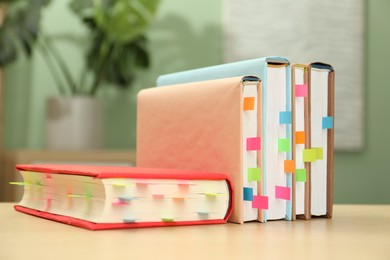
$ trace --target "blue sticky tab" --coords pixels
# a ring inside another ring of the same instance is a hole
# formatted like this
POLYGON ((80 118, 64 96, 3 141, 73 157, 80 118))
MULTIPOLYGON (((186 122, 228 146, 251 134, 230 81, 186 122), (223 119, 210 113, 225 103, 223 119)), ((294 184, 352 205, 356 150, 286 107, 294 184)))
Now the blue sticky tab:
POLYGON ((284 112, 280 112, 279 117, 279 123, 282 124, 291 124, 292 122, 292 115, 291 111, 282 111, 284 112))
POLYGON ((248 187, 244 187, 243 189, 244 195, 244 201, 253 201, 253 188, 248 187))
POLYGON ((135 223, 136 221, 136 219, 134 218, 124 218, 123 221, 125 223, 135 223))
POLYGON ((322 129, 329 129, 333 128, 333 117, 329 116, 331 117, 323 117, 322 120, 322 129))
POLYGON ((136 199, 135 197, 125 196, 122 196, 118 197, 118 200, 121 202, 129 202, 136 199))

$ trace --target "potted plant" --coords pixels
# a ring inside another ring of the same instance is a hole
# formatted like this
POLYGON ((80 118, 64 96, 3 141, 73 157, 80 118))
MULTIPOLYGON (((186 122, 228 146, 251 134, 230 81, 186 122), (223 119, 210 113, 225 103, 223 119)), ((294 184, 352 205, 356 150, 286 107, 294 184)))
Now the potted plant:
POLYGON ((29 58, 34 50, 34 45, 39 35, 39 26, 41 17, 41 13, 43 9, 51 0, 9 0, 7 1, 0 1, 0 67, 2 68, 16 60, 21 49, 29 58))
POLYGON ((71 10, 80 17, 88 28, 90 33, 91 41, 86 54, 85 71, 77 81, 69 71, 68 66, 63 58, 53 45, 49 38, 44 36, 40 37, 41 51, 56 82, 60 95, 49 99, 47 105, 46 129, 47 147, 59 149, 84 149, 99 148, 102 144, 102 103, 96 96, 98 89, 105 84, 112 84, 123 88, 130 87, 135 77, 135 71, 140 68, 145 68, 149 66, 149 58, 145 33, 148 26, 155 15, 159 0, 139 0, 135 1, 121 0, 73 0, 70 4, 71 10))

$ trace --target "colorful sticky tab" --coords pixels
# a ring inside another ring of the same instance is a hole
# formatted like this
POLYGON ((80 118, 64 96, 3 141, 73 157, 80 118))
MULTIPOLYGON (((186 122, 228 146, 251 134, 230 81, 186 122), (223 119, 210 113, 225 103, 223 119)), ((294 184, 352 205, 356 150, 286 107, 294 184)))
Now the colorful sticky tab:
POLYGON ((179 189, 188 189, 190 185, 189 183, 179 183, 177 184, 179 189))
POLYGON ((22 186, 26 186, 31 184, 32 183, 24 182, 9 182, 9 184, 13 185, 22 186))
POLYGON ((253 188, 249 187, 245 187, 243 188, 244 196, 244 201, 253 201, 253 188))
POLYGON ((268 209, 268 196, 263 196, 255 195, 254 197, 253 195, 252 208, 263 209, 268 209))
POLYGON ((275 196, 277 199, 290 200, 290 189, 289 187, 279 186, 275 186, 275 196))
POLYGON ((46 200, 46 205, 44 211, 47 211, 51 208, 53 199, 49 197, 48 197, 44 200, 46 200))
POLYGON ((314 149, 316 153, 316 159, 318 160, 322 160, 323 158, 323 148, 321 147, 312 147, 312 149, 314 149))
POLYGON ((286 152, 290 151, 290 139, 283 138, 279 138, 281 139, 278 139, 278 151, 281 152, 286 152))
POLYGON ((153 199, 164 199, 165 196, 162 194, 154 194, 152 195, 153 199))
POLYGON ((305 144, 305 132, 303 131, 299 131, 295 133, 295 138, 296 144, 305 144))
POLYGON ((136 221, 136 219, 134 218, 128 217, 130 218, 124 218, 123 221, 125 223, 135 223, 136 221))
POLYGON ((185 200, 185 198, 183 197, 172 197, 172 200, 176 202, 184 202, 185 200))
POLYGON ((122 188, 126 187, 126 184, 122 183, 118 183, 120 182, 116 183, 112 183, 112 186, 115 188, 122 188))
POLYGON ((147 187, 149 183, 147 182, 138 181, 137 183, 136 181, 136 186, 139 188, 144 189, 142 188, 147 188, 147 187))
POLYGON ((308 88, 307 84, 296 84, 295 87, 295 96, 298 97, 306 97, 308 94, 308 88))
POLYGON ((255 97, 244 97, 243 104, 243 108, 244 112, 246 110, 254 110, 255 104, 255 97))
POLYGON ((249 182, 250 181, 260 181, 261 176, 260 175, 260 168, 248 168, 247 177, 249 182))
POLYGON ((218 196, 222 196, 226 194, 222 193, 205 193, 205 196, 210 199, 214 199, 218 196))
POLYGON ((173 222, 174 220, 174 218, 172 217, 163 217, 160 219, 164 222, 173 222))
POLYGON ((87 187, 85 190, 85 196, 89 198, 92 198, 93 196, 92 188, 91 187, 87 187))
POLYGON ((200 216, 199 217, 203 219, 208 218, 209 214, 210 213, 203 211, 198 212, 196 213, 200 216))
POLYGON ((283 111, 279 113, 279 123, 282 124, 291 124, 292 122, 292 115, 291 111, 283 111))
POLYGON ((306 176, 306 169, 296 169, 296 182, 306 182, 307 177, 306 176))
POLYGON ((122 202, 126 202, 127 203, 135 199, 135 197, 127 196, 121 196, 117 198, 119 199, 118 200, 122 202))
POLYGON ((333 128, 333 117, 329 116, 327 117, 323 117, 322 120, 322 129, 329 129, 333 128))
POLYGON ((83 194, 67 194, 67 197, 74 198, 91 198, 83 194))
POLYGON ((249 137, 251 138, 247 138, 247 143, 246 141, 247 147, 247 151, 249 151, 260 150, 261 146, 260 137, 249 137))
POLYGON ((317 153, 316 149, 304 149, 303 152, 303 162, 313 162, 317 160, 317 153))
POLYGON ((295 161, 293 160, 285 160, 284 163, 284 172, 287 173, 294 173, 295 171, 295 161))
POLYGON ((112 202, 112 205, 115 206, 122 206, 129 205, 129 203, 125 201, 117 200, 119 201, 112 202))

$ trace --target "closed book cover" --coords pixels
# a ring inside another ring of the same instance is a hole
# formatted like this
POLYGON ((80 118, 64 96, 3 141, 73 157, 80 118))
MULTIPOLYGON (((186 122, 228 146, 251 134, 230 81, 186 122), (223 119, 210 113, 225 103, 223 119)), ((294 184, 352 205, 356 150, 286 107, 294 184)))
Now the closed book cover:
POLYGON ((32 215, 92 230, 115 229, 173 226, 203 224, 212 224, 225 223, 231 214, 232 208, 232 189, 230 181, 226 175, 221 173, 165 169, 158 169, 116 166, 64 165, 49 164, 45 165, 33 164, 29 165, 17 165, 17 169, 21 172, 24 181, 14 184, 24 186, 24 194, 19 204, 15 206, 15 210, 32 215))
POLYGON ((333 67, 328 64, 320 62, 314 62, 307 65, 308 73, 308 83, 310 132, 309 145, 309 149, 305 149, 303 156, 305 161, 310 163, 310 208, 311 216, 322 216, 331 218, 333 210, 333 187, 334 165, 334 121, 335 117, 334 104, 334 95, 335 73, 333 67))
POLYGON ((292 111, 291 70, 288 59, 281 57, 271 57, 266 57, 218 65, 185 71, 162 75, 157 79, 157 85, 162 86, 200 81, 220 79, 245 75, 251 75, 259 77, 262 81, 261 100, 259 103, 261 107, 261 136, 262 155, 261 170, 261 174, 263 179, 262 186, 263 195, 268 196, 269 209, 265 211, 258 217, 264 221, 282 219, 293 220, 293 199, 295 180, 293 176, 295 169, 295 164, 292 158, 293 145, 292 138, 292 130, 294 122, 292 111))
POLYGON ((179 168, 203 171, 214 171, 226 173, 232 181, 235 193, 234 200, 235 207, 229 221, 239 223, 258 219, 264 209, 268 208, 268 200, 262 193, 260 165, 261 151, 261 120, 261 106, 257 103, 261 98, 261 83, 257 77, 248 76, 198 82, 146 89, 139 92, 138 96, 137 119, 137 167, 179 168))

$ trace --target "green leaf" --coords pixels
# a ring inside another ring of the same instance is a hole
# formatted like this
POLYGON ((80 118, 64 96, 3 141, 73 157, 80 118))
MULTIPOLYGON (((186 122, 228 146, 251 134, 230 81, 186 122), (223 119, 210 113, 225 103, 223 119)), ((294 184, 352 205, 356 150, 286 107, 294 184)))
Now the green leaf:
POLYGON ((29 57, 33 51, 34 44, 39 34, 39 26, 42 9, 51 1, 47 0, 14 0, 12 1, 7 1, 7 13, 4 21, 1 27, 0 38, 0 65, 4 66, 14 61, 17 57, 17 53, 21 48, 29 57))

